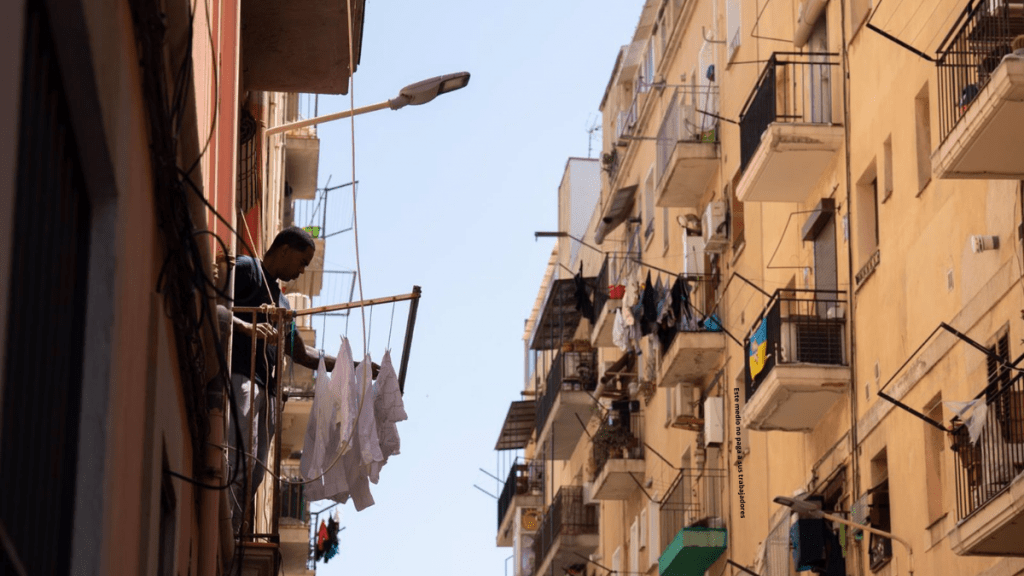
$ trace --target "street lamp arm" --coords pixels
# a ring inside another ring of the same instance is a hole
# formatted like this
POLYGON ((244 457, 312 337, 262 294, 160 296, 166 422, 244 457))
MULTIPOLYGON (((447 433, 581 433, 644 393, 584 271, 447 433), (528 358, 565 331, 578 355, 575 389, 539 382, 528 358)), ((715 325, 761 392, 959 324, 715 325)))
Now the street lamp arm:
POLYGON ((888 532, 883 531, 861 524, 853 522, 839 516, 822 512, 819 512, 813 515, 817 516, 819 513, 822 518, 831 520, 835 522, 849 526, 893 540, 898 542, 907 549, 909 558, 909 565, 908 572, 912 576, 914 572, 913 553, 911 546, 908 542, 888 532))
POLYGON ((267 129, 264 134, 268 137, 281 133, 301 128, 348 117, 387 108, 391 106, 391 100, 362 107, 351 110, 345 110, 340 112, 279 125, 267 129))

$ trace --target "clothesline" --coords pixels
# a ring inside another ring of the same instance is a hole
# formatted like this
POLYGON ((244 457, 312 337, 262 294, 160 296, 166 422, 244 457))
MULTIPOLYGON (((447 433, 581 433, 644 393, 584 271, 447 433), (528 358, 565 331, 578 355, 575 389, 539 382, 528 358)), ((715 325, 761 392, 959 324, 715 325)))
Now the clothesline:
MULTIPOLYGON (((411 301, 398 377, 400 391, 404 396, 404 387, 408 368, 409 354, 412 342, 421 291, 420 286, 414 286, 411 293, 399 295, 324 306, 295 311, 265 305, 261 307, 233 307, 232 312, 251 313, 267 313, 271 315, 280 314, 293 317, 334 311, 389 303, 407 300, 411 301)), ((279 333, 279 338, 283 337, 283 333, 279 333)))

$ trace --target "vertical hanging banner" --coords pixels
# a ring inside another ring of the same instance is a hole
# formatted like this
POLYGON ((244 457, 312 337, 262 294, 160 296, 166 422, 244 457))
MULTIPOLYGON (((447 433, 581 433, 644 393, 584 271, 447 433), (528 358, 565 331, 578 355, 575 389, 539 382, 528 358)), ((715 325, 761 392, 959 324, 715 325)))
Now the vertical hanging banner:
POLYGON ((763 318, 759 327, 751 335, 749 347, 749 358, 750 374, 751 378, 755 378, 763 369, 766 363, 767 349, 767 318, 763 318))

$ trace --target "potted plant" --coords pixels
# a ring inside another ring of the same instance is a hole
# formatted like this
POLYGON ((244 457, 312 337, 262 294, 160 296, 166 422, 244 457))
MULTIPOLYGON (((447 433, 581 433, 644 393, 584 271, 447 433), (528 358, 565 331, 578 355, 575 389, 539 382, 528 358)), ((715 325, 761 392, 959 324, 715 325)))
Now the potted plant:
POLYGON ((594 450, 595 470, 600 470, 608 459, 623 457, 628 449, 634 445, 636 440, 628 428, 623 425, 614 425, 602 424, 593 437, 594 450))

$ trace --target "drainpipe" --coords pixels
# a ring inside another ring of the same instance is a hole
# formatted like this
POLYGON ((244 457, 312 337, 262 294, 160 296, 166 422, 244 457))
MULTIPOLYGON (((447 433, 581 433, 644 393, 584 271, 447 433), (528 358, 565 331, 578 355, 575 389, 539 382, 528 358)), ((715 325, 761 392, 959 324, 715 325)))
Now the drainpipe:
POLYGON ((850 119, 850 89, 849 58, 846 33, 846 1, 840 1, 841 20, 843 107, 844 121, 846 196, 846 211, 847 225, 846 229, 848 260, 848 275, 849 331, 850 353, 849 358, 851 381, 849 392, 850 400, 850 430, 849 434, 852 484, 852 500, 860 496, 860 481, 857 426, 858 403, 856 359, 856 302, 855 302, 853 237, 850 231, 852 224, 849 219, 851 214, 852 182, 850 119))
MULTIPOLYGON (((209 321, 200 327, 204 350, 204 360, 208 371, 205 375, 209 433, 202 451, 205 470, 202 475, 204 483, 219 486, 228 481, 223 452, 220 446, 225 445, 225 398, 224 391, 231 382, 224 382, 220 369, 217 347, 222 342, 220 325, 214 325, 218 318, 216 294, 211 288, 207 287, 200 306, 205 306, 209 321)), ((221 556, 223 565, 232 560, 234 539, 229 510, 225 513, 228 502, 227 490, 199 488, 200 492, 199 528, 199 574, 213 576, 223 572, 217 565, 218 548, 223 555, 227 546, 232 555, 221 556), (223 542, 226 524, 228 542, 223 542)), ((206 231, 205 207, 194 195, 188 194, 188 205, 191 217, 197 231, 206 231)), ((206 242, 199 242, 199 251, 203 270, 212 277, 216 265, 206 242)), ((233 277, 234 249, 229 244, 227 259, 228 294, 233 292, 233 277)), ((230 358, 230 343, 225 349, 225 358, 230 358)))

